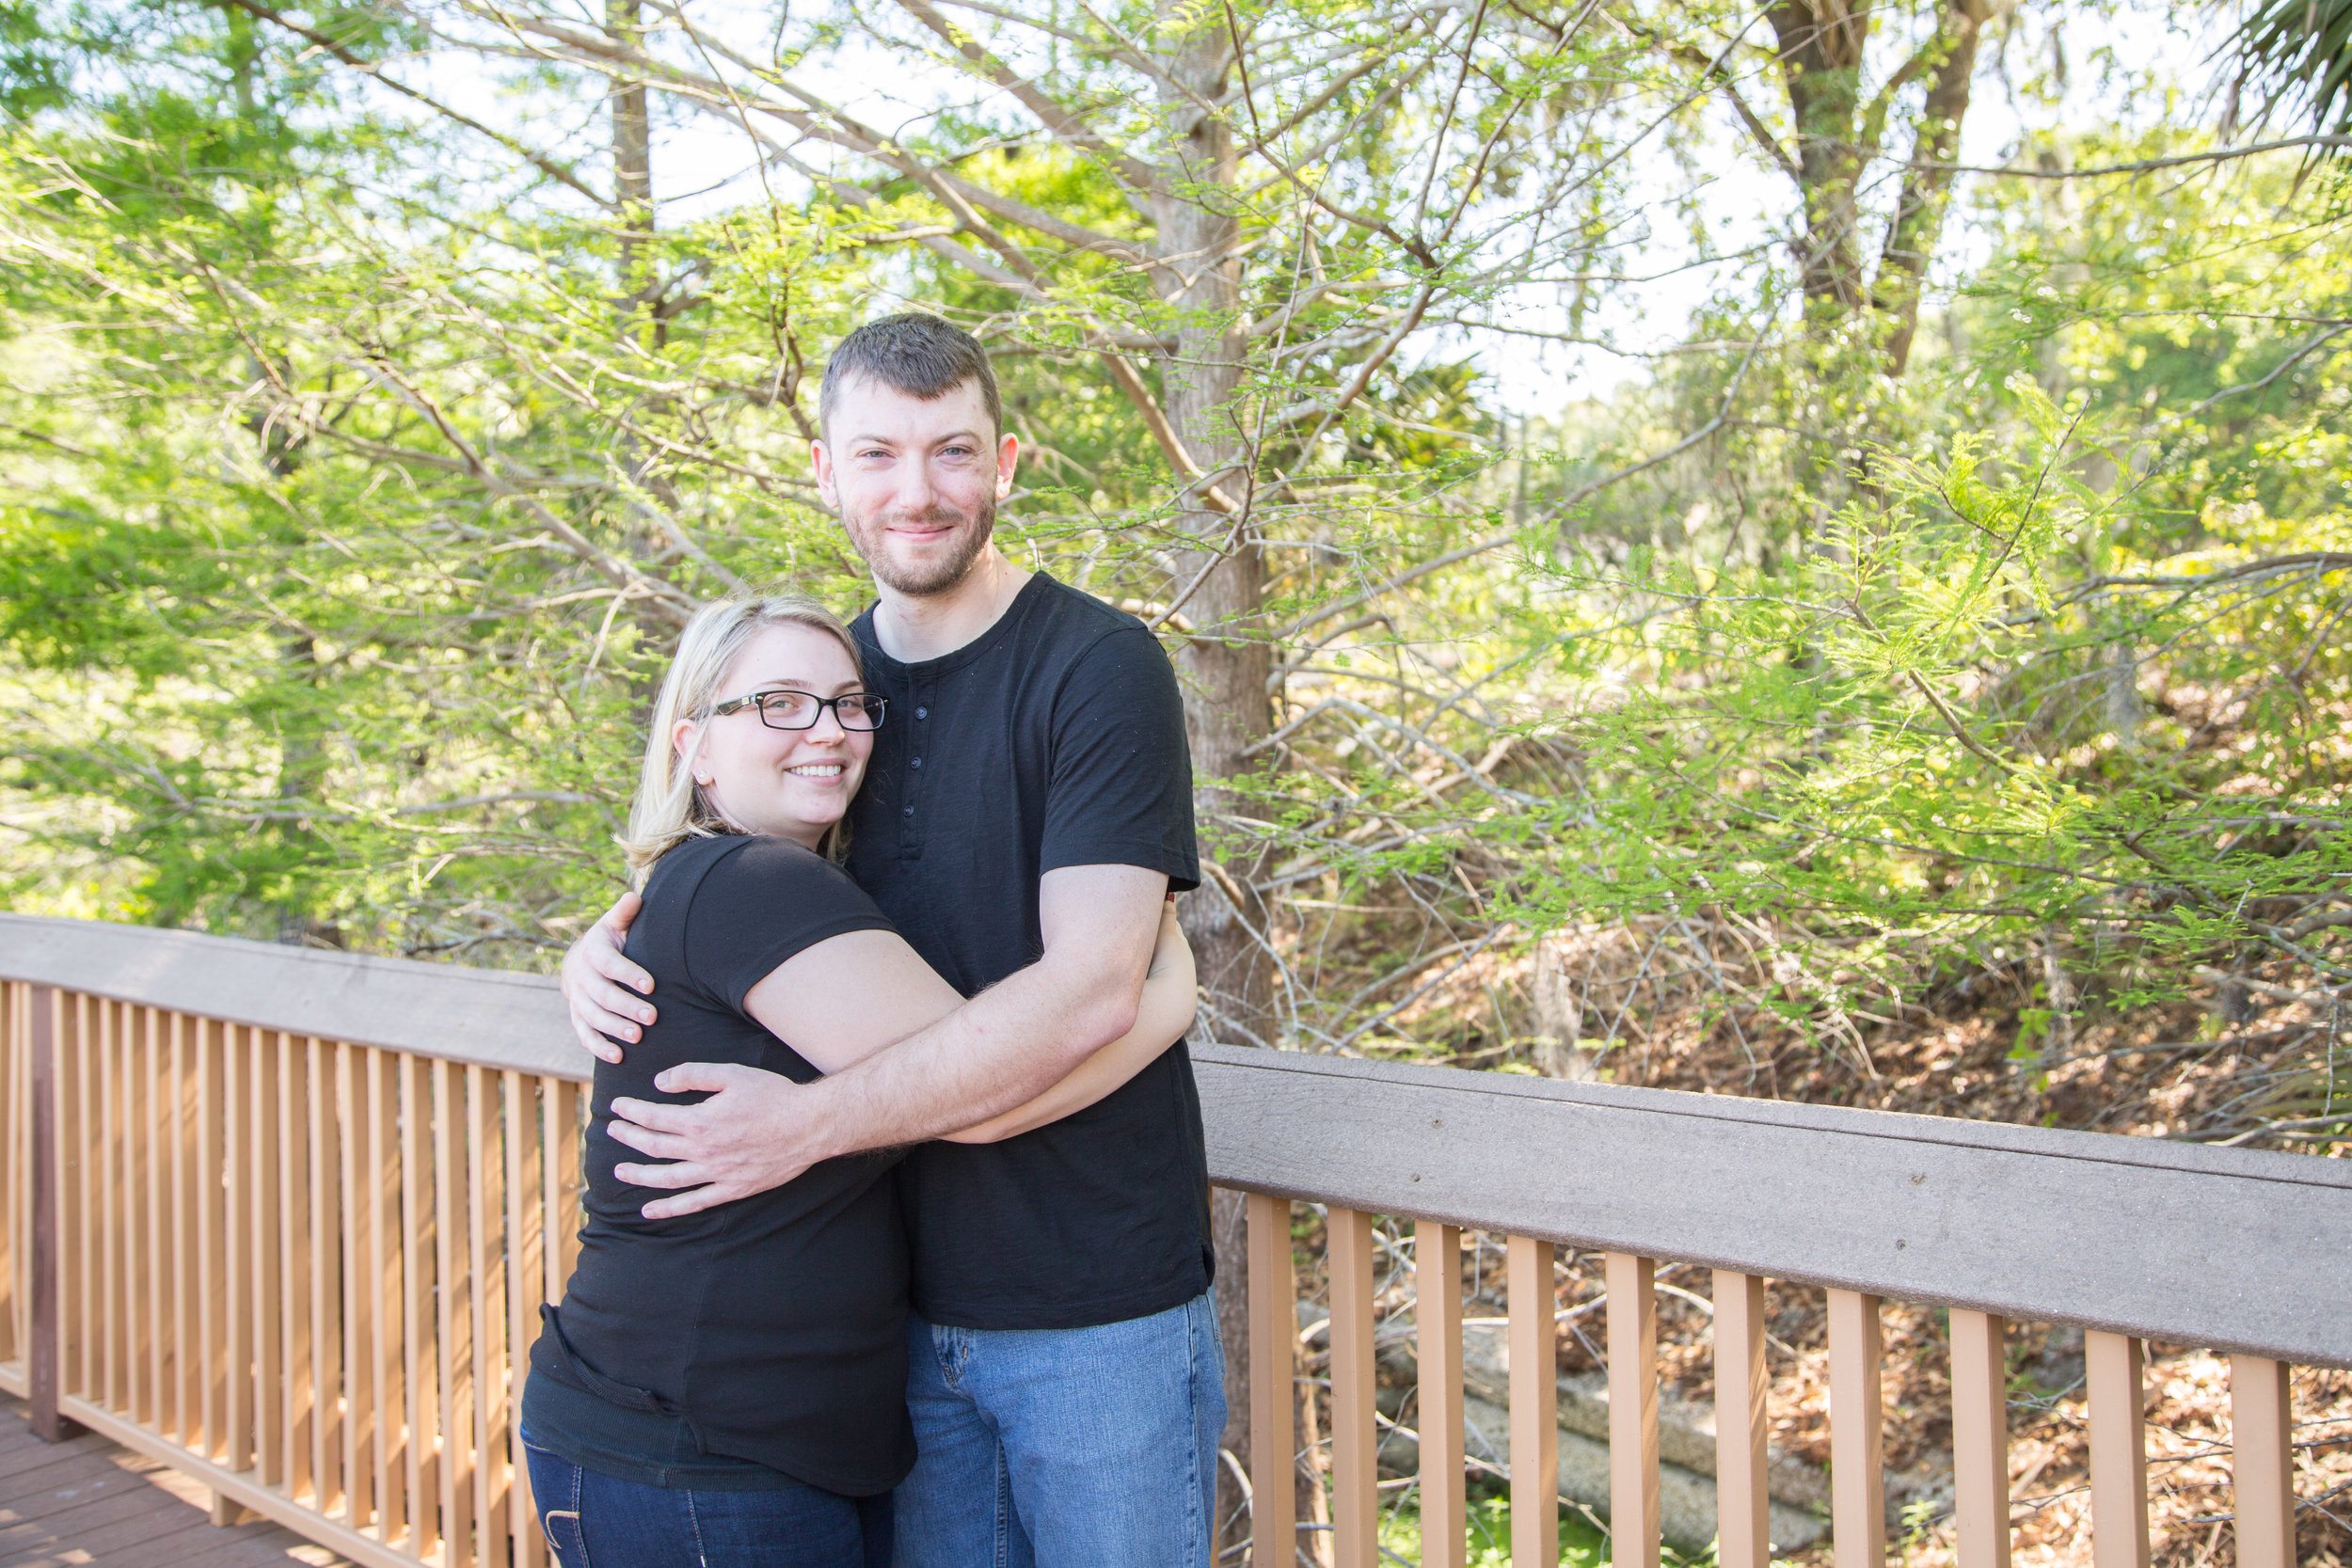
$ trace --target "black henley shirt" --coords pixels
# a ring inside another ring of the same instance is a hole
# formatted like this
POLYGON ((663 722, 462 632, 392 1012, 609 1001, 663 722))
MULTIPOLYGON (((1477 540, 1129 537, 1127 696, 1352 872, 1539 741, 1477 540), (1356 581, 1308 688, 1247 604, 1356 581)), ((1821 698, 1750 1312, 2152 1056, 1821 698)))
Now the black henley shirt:
MULTIPOLYGON (((850 872, 917 952, 966 997, 1041 958, 1040 879, 1048 870, 1088 864, 1128 864, 1166 874, 1177 892, 1199 885, 1188 753, 1180 689, 1169 658, 1139 621, 1040 572, 987 633, 946 656, 909 665, 881 650, 869 610, 855 625, 869 686, 890 703, 854 812, 850 872)), ((1062 1120, 994 1145, 923 1144, 900 1166, 916 1310, 934 1323, 990 1329, 1071 1328, 1124 1321, 1181 1305, 1207 1288, 1213 1264, 1200 1105, 1187 1051, 1181 1041, 1119 1090, 1062 1120)))

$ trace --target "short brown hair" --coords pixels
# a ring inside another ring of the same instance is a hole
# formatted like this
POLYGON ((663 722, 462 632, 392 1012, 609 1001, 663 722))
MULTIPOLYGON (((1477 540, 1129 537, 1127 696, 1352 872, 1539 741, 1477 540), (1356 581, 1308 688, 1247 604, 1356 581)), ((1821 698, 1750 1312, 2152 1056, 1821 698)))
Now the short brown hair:
POLYGON ((1003 431, 1002 408, 997 385, 982 345, 969 333, 932 314, 902 312, 872 321, 853 330, 836 347, 827 364, 819 397, 819 427, 829 431, 831 414, 841 388, 855 379, 869 378, 898 392, 925 401, 940 399, 967 382, 977 382, 993 436, 1003 431))

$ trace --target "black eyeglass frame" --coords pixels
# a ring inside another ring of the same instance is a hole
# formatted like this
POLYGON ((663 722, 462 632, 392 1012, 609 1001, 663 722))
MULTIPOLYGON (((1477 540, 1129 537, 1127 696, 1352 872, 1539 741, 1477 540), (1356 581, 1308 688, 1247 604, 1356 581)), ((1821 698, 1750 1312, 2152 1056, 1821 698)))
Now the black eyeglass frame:
POLYGON ((756 707, 762 725, 774 730, 791 732, 813 729, 826 710, 831 709, 838 725, 847 732, 870 733, 881 728, 886 713, 887 700, 875 693, 860 691, 822 699, 805 691, 778 690, 760 692, 714 705, 709 711, 712 718, 726 716, 747 707, 756 707), (785 724, 771 717, 767 705, 771 699, 806 700, 814 705, 806 724, 785 724), (851 725, 844 718, 843 703, 870 706, 872 721, 869 725, 851 725))

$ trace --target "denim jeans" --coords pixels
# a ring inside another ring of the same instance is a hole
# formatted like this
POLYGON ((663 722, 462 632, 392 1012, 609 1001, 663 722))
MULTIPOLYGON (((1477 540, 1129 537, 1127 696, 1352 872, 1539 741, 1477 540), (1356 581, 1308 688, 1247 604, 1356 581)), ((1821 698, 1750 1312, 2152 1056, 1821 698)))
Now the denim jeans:
POLYGON ((781 1490, 721 1491, 665 1488, 586 1470, 530 1443, 525 1444, 533 1498, 559 1568, 888 1568, 892 1559, 892 1504, 888 1495, 859 1500, 809 1485, 781 1490))
POLYGON ((897 1495, 898 1568, 1211 1568, 1217 1454, 1226 1415, 1221 1348, 1213 1298, 1207 1295, 1140 1320, 1072 1330, 981 1330, 939 1326, 910 1317, 910 1404, 916 1433, 918 1463, 897 1495))

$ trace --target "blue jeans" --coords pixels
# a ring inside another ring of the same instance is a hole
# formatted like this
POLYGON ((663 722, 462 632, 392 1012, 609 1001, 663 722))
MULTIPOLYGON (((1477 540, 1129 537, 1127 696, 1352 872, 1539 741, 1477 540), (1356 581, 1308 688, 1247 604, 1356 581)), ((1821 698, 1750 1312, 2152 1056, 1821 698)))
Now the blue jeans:
POLYGON ((580 1468, 525 1438, 533 1498, 559 1568, 890 1568, 893 1532, 891 1497, 853 1498, 812 1486, 755 1491, 692 1490, 660 1487, 580 1468))
POLYGON ((918 1462, 897 1496, 898 1568, 1211 1568, 1217 1454, 1226 1415, 1221 1348, 1213 1298, 1206 1295, 1140 1320, 1072 1330, 981 1330, 932 1325, 910 1316, 910 1403, 917 1439, 918 1462))

